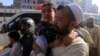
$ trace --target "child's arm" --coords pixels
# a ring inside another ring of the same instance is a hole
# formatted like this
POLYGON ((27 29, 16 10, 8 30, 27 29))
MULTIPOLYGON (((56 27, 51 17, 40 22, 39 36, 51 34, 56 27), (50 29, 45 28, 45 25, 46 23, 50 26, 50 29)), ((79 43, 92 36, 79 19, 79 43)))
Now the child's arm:
POLYGON ((0 52, 9 47, 9 48, 13 46, 10 44, 6 45, 8 46, 0 46, 0 52))

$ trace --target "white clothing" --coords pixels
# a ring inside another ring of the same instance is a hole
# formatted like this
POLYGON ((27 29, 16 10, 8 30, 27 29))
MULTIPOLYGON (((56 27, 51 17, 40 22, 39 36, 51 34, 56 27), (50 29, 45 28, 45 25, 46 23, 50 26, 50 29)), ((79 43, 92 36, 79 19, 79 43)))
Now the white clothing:
POLYGON ((8 48, 4 49, 1 53, 0 51, 0 56, 8 56, 10 54, 11 50, 11 48, 8 48))
POLYGON ((47 41, 45 37, 41 35, 42 36, 36 36, 36 43, 41 49, 42 53, 46 54, 47 48, 48 46, 47 41))
POLYGON ((34 50, 33 50, 30 55, 31 56, 46 56, 42 53, 41 52, 36 55, 35 54, 34 50))
POLYGON ((12 48, 8 48, 1 53, 0 56, 21 56, 22 51, 21 48, 21 44, 18 42, 17 42, 13 44, 12 48))
POLYGON ((11 51, 9 56, 21 56, 22 52, 21 48, 21 44, 19 42, 15 42, 17 43, 14 43, 12 49, 11 47, 11 51))
POLYGON ((89 50, 88 43, 87 45, 81 37, 76 37, 70 45, 66 47, 67 46, 63 46, 57 47, 52 49, 52 52, 53 56, 88 56, 89 54, 89 50))

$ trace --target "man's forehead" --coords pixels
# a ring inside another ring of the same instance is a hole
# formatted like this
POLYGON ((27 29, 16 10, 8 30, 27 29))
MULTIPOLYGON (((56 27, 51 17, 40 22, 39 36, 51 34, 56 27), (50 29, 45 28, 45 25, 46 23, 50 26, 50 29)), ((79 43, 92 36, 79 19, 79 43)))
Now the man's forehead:
POLYGON ((92 18, 88 18, 88 21, 94 21, 94 18, 90 17, 92 18))
POLYGON ((65 9, 61 9, 63 10, 56 10, 56 13, 62 13, 63 15, 67 15, 68 13, 69 12, 65 9))

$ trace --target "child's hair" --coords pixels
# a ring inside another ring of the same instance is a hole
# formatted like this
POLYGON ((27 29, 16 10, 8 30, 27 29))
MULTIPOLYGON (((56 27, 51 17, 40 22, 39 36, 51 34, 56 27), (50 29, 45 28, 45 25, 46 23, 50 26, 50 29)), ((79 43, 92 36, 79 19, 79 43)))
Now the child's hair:
POLYGON ((10 38, 14 39, 15 43, 17 41, 19 41, 20 37, 20 35, 18 31, 12 31, 8 33, 9 38, 10 38))
POLYGON ((42 6, 42 12, 45 12, 45 8, 44 10, 45 7, 49 7, 49 8, 54 10, 55 13, 56 10, 54 6, 55 5, 49 2, 45 2, 42 6))

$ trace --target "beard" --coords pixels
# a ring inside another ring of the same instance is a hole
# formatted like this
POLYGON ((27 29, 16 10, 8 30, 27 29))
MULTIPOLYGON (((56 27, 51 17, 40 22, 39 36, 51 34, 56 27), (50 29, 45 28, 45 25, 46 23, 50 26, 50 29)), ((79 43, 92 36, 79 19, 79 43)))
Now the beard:
POLYGON ((66 26, 61 28, 60 30, 59 28, 58 34, 62 36, 66 36, 66 35, 70 34, 69 28, 67 24, 66 26))
POLYGON ((87 27, 92 28, 94 27, 94 25, 89 23, 88 22, 87 27))

